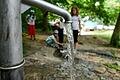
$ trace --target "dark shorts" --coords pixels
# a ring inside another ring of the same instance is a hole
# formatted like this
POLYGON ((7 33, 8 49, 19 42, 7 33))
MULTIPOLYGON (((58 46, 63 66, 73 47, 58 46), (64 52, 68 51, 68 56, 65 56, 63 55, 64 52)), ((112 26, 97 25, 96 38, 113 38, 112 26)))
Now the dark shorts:
POLYGON ((78 30, 73 30, 73 33, 74 43, 78 42, 78 39, 77 41, 78 37, 78 30))

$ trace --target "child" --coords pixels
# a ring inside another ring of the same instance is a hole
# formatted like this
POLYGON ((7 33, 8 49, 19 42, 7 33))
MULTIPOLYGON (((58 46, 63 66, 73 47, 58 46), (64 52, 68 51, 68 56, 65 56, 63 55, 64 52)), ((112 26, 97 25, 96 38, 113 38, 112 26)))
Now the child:
POLYGON ((59 43, 57 39, 58 35, 59 34, 54 33, 54 34, 48 37, 45 41, 47 44, 49 46, 59 49, 59 45, 63 46, 63 44, 59 43))
POLYGON ((77 40, 78 38, 78 34, 80 30, 80 19, 78 9, 77 7, 72 7, 71 11, 72 21, 72 27, 73 31, 74 43, 74 48, 76 49, 77 40))
POLYGON ((63 35, 64 25, 65 27, 64 23, 65 21, 61 16, 60 21, 59 21, 54 24, 58 26, 58 32, 59 42, 62 43, 63 43, 64 37, 64 33, 63 35))
POLYGON ((32 10, 31 9, 30 14, 27 15, 26 20, 27 18, 28 28, 28 33, 30 36, 31 40, 35 40, 35 21, 36 19, 35 12, 36 11, 32 10))

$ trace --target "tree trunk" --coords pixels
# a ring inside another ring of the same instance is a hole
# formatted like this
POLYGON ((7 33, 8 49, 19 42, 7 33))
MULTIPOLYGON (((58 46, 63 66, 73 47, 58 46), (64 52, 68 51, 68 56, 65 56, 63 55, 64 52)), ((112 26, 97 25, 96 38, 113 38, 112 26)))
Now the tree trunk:
POLYGON ((43 31, 48 31, 48 11, 43 11, 43 31))
POLYGON ((115 47, 116 47, 120 46, 120 12, 119 14, 116 25, 115 26, 115 27, 111 40, 110 44, 115 47))

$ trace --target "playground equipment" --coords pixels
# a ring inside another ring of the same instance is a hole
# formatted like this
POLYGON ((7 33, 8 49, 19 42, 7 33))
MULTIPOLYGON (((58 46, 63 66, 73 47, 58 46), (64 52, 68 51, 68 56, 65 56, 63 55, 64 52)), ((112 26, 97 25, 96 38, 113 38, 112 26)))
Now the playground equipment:
MULTIPOLYGON (((21 23, 20 8, 21 0, 0 0, 0 80, 23 80, 23 67, 24 61, 23 57, 22 40, 22 30, 21 23)), ((65 10, 42 0, 22 0, 22 3, 27 4, 29 5, 38 7, 49 11, 64 17, 66 23, 70 23, 71 21, 71 17, 69 13, 65 10)))

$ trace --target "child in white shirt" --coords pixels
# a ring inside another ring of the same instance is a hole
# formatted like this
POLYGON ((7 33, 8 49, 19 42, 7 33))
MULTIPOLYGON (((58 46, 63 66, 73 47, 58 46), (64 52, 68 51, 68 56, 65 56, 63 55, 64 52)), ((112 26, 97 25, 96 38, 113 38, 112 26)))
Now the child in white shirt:
POLYGON ((72 21, 72 27, 73 31, 74 43, 74 47, 76 50, 76 45, 78 41, 77 38, 78 40, 78 34, 80 30, 80 18, 79 14, 78 9, 77 7, 72 7, 71 11, 72 21))

